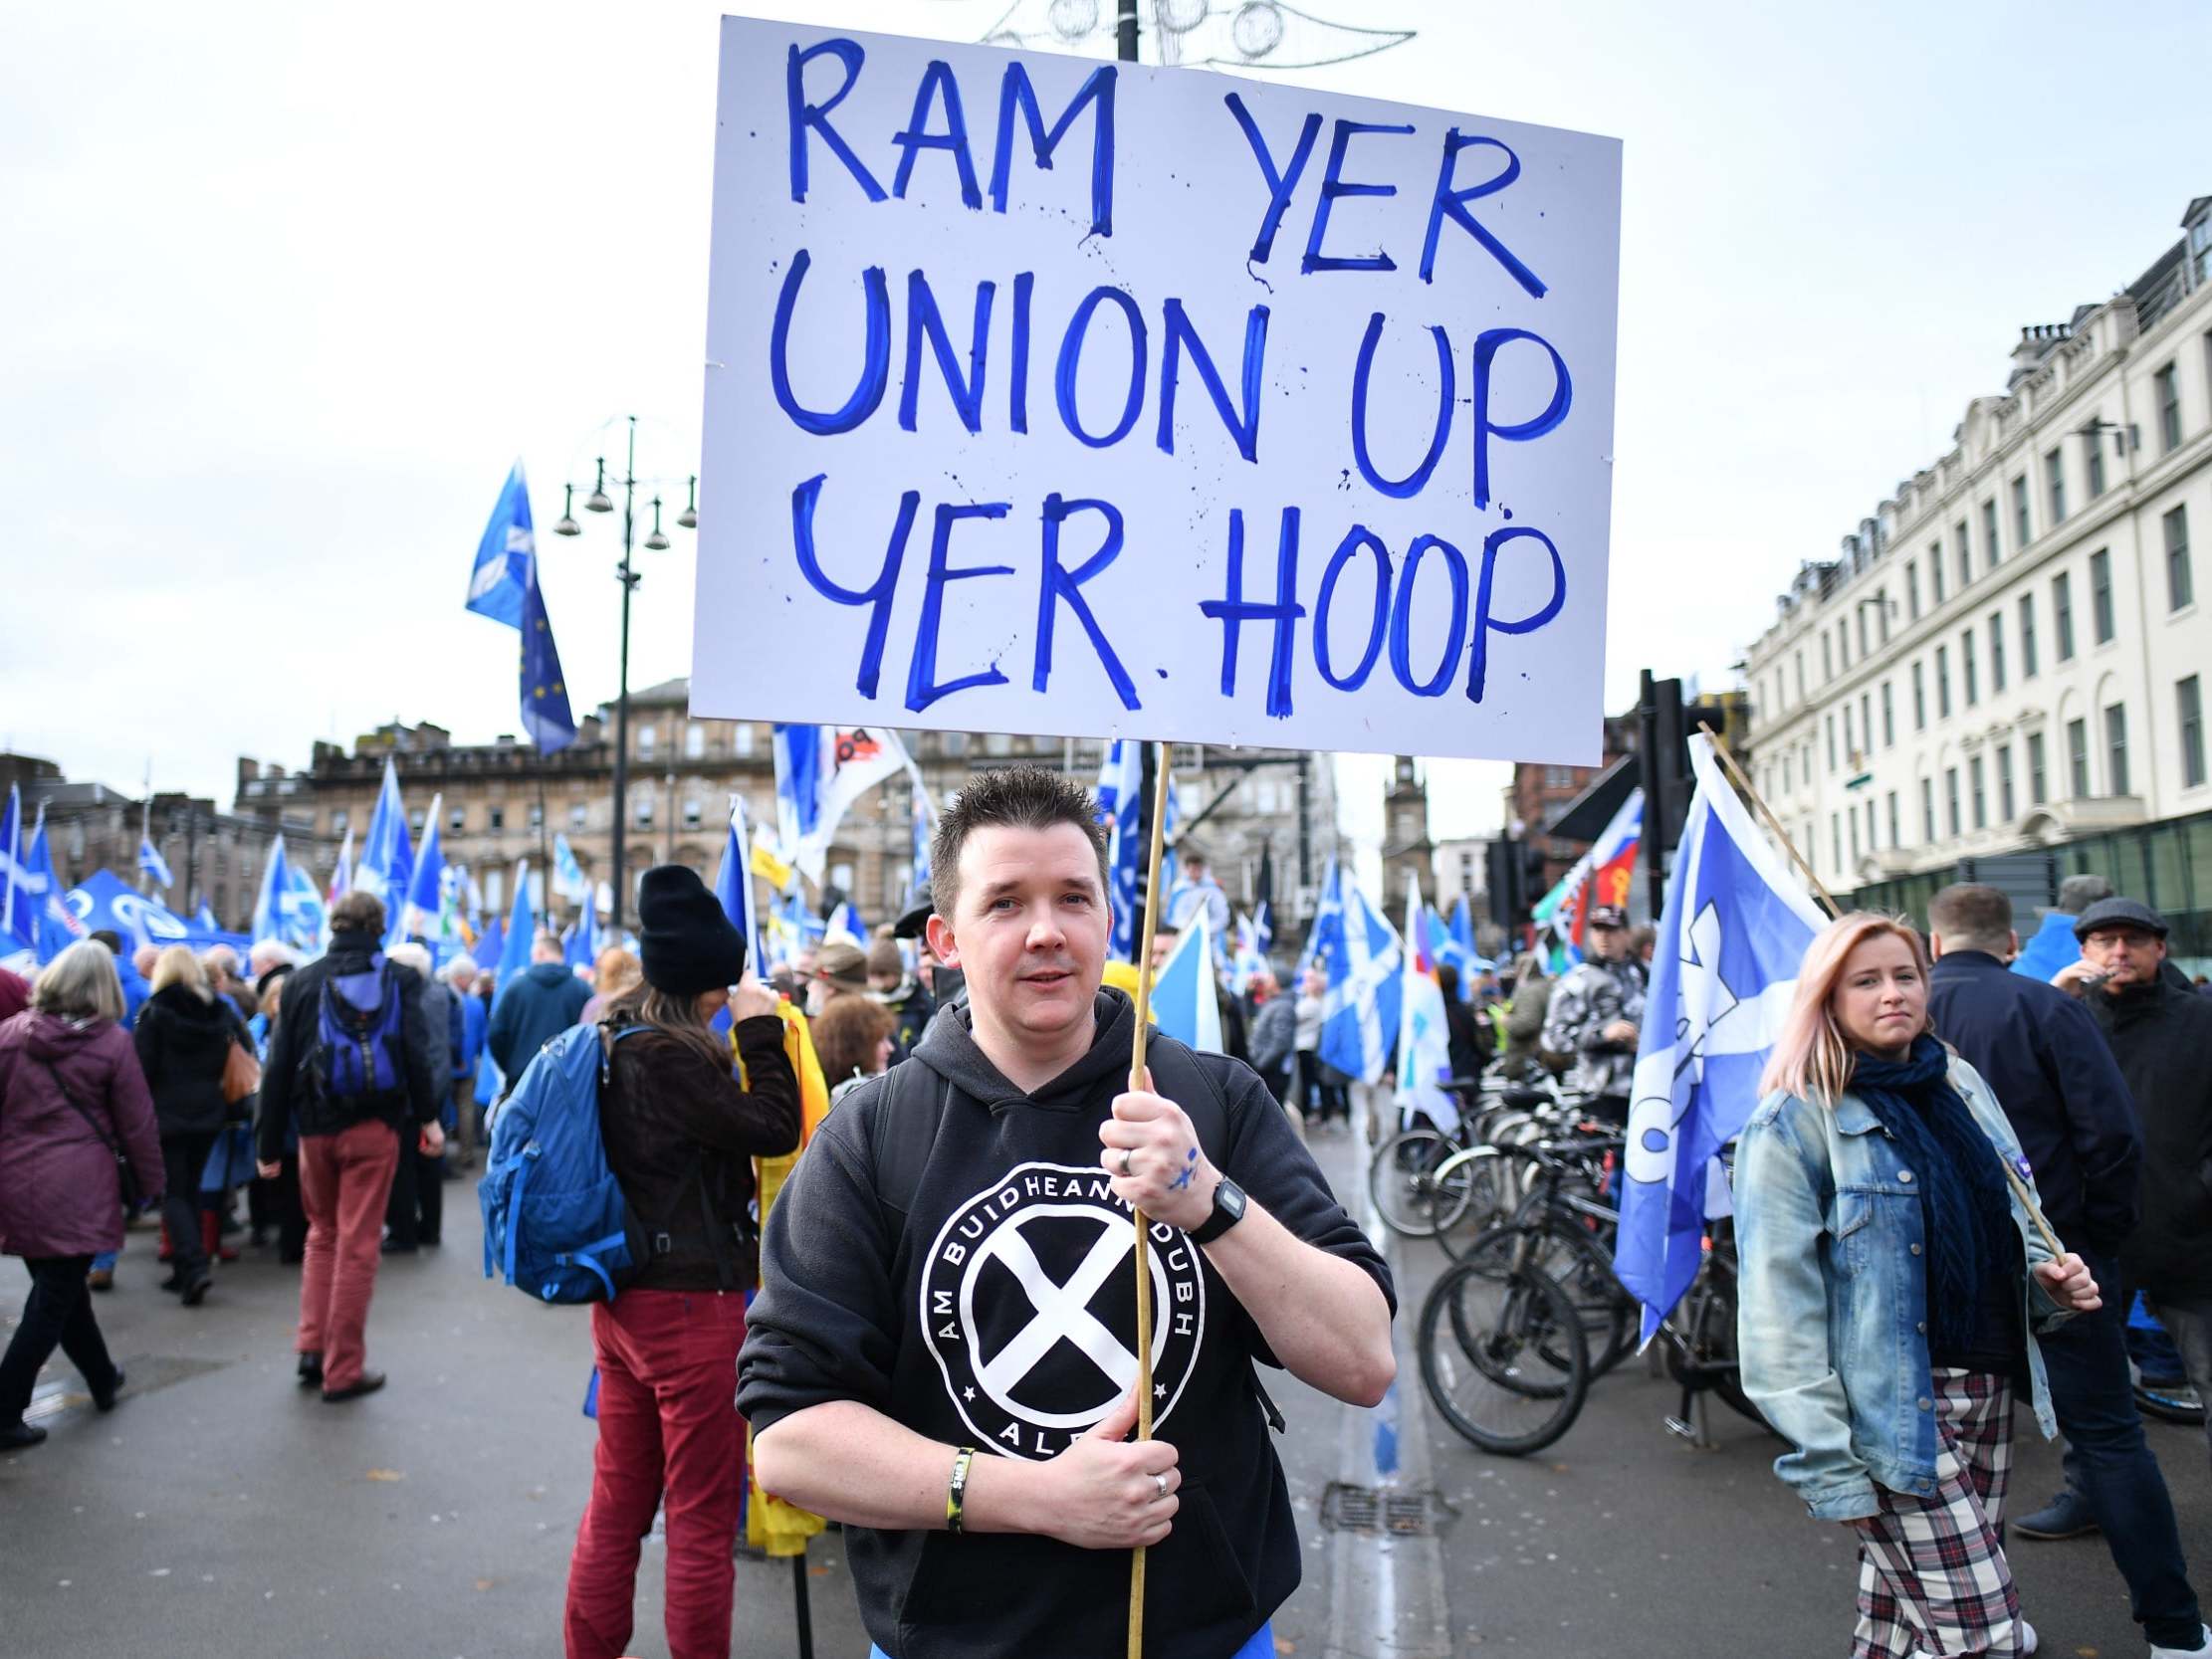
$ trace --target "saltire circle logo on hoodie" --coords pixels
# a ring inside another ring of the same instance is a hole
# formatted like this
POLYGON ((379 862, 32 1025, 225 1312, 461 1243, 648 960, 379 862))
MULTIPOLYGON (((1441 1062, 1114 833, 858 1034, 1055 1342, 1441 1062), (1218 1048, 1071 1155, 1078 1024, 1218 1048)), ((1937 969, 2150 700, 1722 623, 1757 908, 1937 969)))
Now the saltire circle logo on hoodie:
MULTIPOLYGON (((921 1278, 921 1319, 954 1408, 980 1441, 1002 1453, 1043 1460, 1064 1450, 1128 1395, 1138 1376, 1132 1212, 1114 1193, 1104 1169, 1028 1161, 953 1208, 932 1245, 921 1278)), ((1204 1341, 1206 1285, 1198 1250, 1181 1230, 1157 1221, 1150 1223, 1148 1259, 1153 1287, 1154 1422, 1168 1419, 1194 1369, 1204 1341)))

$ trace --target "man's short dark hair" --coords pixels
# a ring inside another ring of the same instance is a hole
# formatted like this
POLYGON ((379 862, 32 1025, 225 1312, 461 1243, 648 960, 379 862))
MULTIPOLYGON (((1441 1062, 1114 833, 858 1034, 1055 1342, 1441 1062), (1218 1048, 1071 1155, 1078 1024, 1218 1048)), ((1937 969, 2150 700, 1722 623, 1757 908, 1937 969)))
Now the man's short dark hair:
POLYGON ((330 915, 332 930, 362 931, 381 935, 385 926, 384 908, 379 898, 366 890, 355 888, 340 896, 332 907, 330 915))
POLYGON ((1082 784, 1061 775, 1029 765, 981 772, 960 791, 953 804, 941 815, 931 843, 931 890, 937 914, 951 920, 957 907, 960 877, 959 858, 967 839, 977 829, 997 826, 1043 830, 1065 823, 1081 829, 1095 850, 1102 896, 1108 891, 1107 836, 1094 796, 1082 784))
POLYGON ((1930 899, 1928 913, 1930 932, 1943 936, 1947 948, 1985 948, 1997 953, 2004 950, 2014 927, 2013 903, 2000 889, 1982 884, 1956 884, 1941 890, 1930 899))
POLYGON ((119 957, 122 953, 122 944, 119 934, 108 928, 91 931, 87 937, 109 949, 111 953, 119 957))

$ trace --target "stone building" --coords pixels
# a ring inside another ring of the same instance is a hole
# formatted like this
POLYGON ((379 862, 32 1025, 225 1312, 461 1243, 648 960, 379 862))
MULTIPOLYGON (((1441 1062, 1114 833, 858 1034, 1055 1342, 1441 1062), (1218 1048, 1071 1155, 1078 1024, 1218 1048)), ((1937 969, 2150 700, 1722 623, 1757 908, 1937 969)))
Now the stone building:
POLYGON ((1430 837, 1427 788, 1415 757, 1400 754, 1395 760, 1391 781, 1385 795, 1382 855, 1383 889, 1374 902, 1396 923, 1402 919, 1409 880, 1419 880, 1425 900, 1434 903, 1434 843, 1430 837))
POLYGON ((2182 237, 2107 302, 2079 306, 2067 320, 2022 329, 2003 392, 1971 400, 1949 451, 1905 480, 1844 540, 1838 558, 1803 564, 1747 658, 1762 790, 1827 887, 1892 908, 1918 906, 1968 860, 2041 869, 2022 894, 2076 868, 2096 870, 2176 921, 2178 953, 2212 954, 2212 777, 2205 730, 2206 678, 2212 677, 2212 612, 2195 594, 2196 557, 2212 528, 2212 196, 2187 207, 2182 237))

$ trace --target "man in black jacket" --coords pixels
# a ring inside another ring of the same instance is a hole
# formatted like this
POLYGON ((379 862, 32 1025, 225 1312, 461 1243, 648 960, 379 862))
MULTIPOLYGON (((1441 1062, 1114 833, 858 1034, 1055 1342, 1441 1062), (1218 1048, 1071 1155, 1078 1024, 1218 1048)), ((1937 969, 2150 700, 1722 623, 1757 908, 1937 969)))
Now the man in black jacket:
MULTIPOLYGON (((2136 1223, 2142 1147, 2125 1082, 2088 1012, 2062 991, 2007 969, 2018 948, 2011 901, 1992 886, 1957 885, 1935 894, 1928 910, 1933 955, 1929 1008, 1937 1030, 1989 1083, 2033 1168, 2046 1215, 2064 1242, 2084 1256, 2101 1285, 2118 1285, 2116 1258, 2136 1223)), ((2113 1294, 2099 1313, 2080 1316, 2039 1339, 2055 1412, 2068 1443, 2066 1492, 2012 1528, 2030 1538, 2067 1538, 2102 1528, 2113 1559, 2128 1584, 2134 1616, 2157 1648, 2194 1652, 2204 1623, 2187 1575, 2172 1504, 2136 1411, 2124 1339, 2125 1300, 2113 1294)))
POLYGON ((433 1157, 444 1147, 440 1116, 444 1057, 432 1053, 422 1006, 420 974, 382 957, 383 906, 374 895, 355 889, 332 905, 331 950, 290 977, 262 1085, 257 1144, 260 1174, 275 1179, 292 1130, 300 1137, 300 1187, 308 1224, 297 1347, 301 1384, 321 1386, 327 1402, 353 1399, 383 1386, 384 1374, 365 1368, 365 1322, 378 1266, 380 1225, 403 1142, 433 1157))
POLYGON ((965 971, 970 1001, 935 1018, 910 1061, 848 1095, 816 1136, 771 1214, 740 1377, 740 1407, 754 1424, 760 1487, 840 1521, 868 1634, 892 1659, 1104 1659, 1124 1653, 1131 1546, 1148 1546, 1147 1651, 1161 1659, 1220 1659, 1271 1647, 1266 1621, 1297 1584, 1301 1550, 1282 1472, 1267 1438, 1252 1363, 1276 1363, 1344 1401, 1374 1405, 1393 1379, 1389 1270, 1332 1195, 1250 1068, 1155 1035, 1148 1056, 1155 1091, 1127 1091, 1135 1010, 1101 982, 1109 926, 1103 839, 1088 792, 1053 773, 1019 768, 981 774, 942 817, 933 848, 936 952, 965 971), (1146 1212, 1158 1326, 1150 1402, 1161 1438, 1124 1443, 1137 1418, 1132 1206, 1146 1212))
POLYGON ((2085 957, 2057 974, 2053 983, 2084 997, 2104 1034, 2132 1096, 2145 1145, 2141 1220, 2122 1252, 2120 1266, 2130 1288, 2139 1289, 2173 1339, 2191 1384, 2212 1399, 2212 1001, 2196 994, 2168 968, 2166 945, 2168 925, 2156 911, 2136 901, 2116 897, 2092 906, 2076 923, 2085 957))

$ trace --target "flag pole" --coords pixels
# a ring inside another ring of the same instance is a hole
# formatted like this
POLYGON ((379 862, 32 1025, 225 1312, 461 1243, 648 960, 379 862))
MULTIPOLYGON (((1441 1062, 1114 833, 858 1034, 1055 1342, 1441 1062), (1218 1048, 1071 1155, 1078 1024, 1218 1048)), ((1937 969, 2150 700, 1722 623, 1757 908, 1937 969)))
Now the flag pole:
MULTIPOLYGON (((1148 853, 1146 901, 1137 953, 1137 1002, 1129 1091, 1144 1091, 1147 1081, 1146 1050, 1152 980, 1151 959, 1163 898, 1160 881, 1165 835, 1166 808, 1172 786, 1172 749, 1166 741, 1156 744, 1155 780, 1148 853)), ((1136 1287, 1138 1440, 1153 1438, 1152 1379, 1152 1301, 1145 1213, 1134 1209, 1136 1287)), ((1146 1549, 1141 1544, 1133 1549, 1127 1646, 1128 1659, 1142 1659, 1146 1576, 1146 1549)))
MULTIPOLYGON (((1808 883, 1832 918, 1841 914, 1840 905, 1820 881, 1745 774, 1719 733, 1706 728, 1706 734, 1734 784, 1741 791, 1808 883)), ((2068 1254, 2027 1184, 2010 1158, 1992 1143, 2012 1191, 2056 1260, 2068 1254)))

